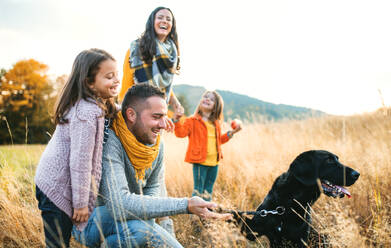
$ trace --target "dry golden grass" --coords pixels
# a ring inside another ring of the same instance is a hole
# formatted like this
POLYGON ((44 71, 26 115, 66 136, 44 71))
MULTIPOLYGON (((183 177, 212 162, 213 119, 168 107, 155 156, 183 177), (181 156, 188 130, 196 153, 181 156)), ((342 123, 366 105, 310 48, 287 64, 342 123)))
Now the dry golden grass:
MULTIPOLYGON (((214 201, 222 204, 224 208, 232 208, 244 210, 253 210, 264 198, 276 177, 288 169, 290 162, 301 152, 312 149, 322 149, 330 151, 338 155, 341 162, 352 167, 361 173, 360 179, 350 189, 353 198, 334 199, 323 196, 314 204, 313 224, 318 231, 329 235, 333 247, 391 247, 391 216, 390 205, 391 181, 389 171, 391 167, 391 117, 387 111, 348 117, 328 117, 289 122, 249 124, 228 143, 223 146, 224 158, 220 165, 218 178, 214 190, 214 201)), ((34 197, 34 187, 33 182, 34 168, 44 147, 0 147, 0 247, 41 247, 43 240, 41 219, 34 197), (21 161, 20 155, 12 156, 16 148, 22 154, 27 153, 28 160, 21 161)), ((183 215, 174 217, 177 238, 186 247, 267 247, 267 240, 261 239, 255 242, 247 242, 230 224, 219 222, 211 222, 206 229, 201 224, 198 218, 183 215)), ((187 144, 187 139, 178 139, 172 134, 165 134, 166 183, 170 196, 189 196, 192 190, 192 167, 183 161, 187 144)), ((74 243, 71 247, 82 247, 74 243)))

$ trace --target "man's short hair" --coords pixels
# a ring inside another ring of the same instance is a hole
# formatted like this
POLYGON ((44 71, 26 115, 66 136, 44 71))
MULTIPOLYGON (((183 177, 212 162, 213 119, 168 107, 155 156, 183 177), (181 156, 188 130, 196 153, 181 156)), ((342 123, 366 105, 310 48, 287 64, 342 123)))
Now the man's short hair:
POLYGON ((124 117, 126 116, 126 110, 129 108, 133 108, 136 112, 140 112, 148 106, 149 105, 145 105, 141 104, 141 102, 146 101, 149 97, 156 96, 160 97, 164 99, 165 99, 165 93, 157 87, 153 85, 146 83, 138 83, 129 88, 127 92, 128 93, 126 93, 122 103, 121 110, 124 117))

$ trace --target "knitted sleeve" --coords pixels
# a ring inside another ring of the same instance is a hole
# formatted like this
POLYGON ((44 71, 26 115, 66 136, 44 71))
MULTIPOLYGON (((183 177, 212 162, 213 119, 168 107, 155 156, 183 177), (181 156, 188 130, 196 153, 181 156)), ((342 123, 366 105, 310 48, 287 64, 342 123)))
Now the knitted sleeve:
MULTIPOLYGON (((102 179, 100 189, 102 196, 109 211, 115 220, 132 219, 149 219, 161 217, 187 213, 187 198, 177 198, 159 197, 135 194, 130 192, 125 171, 125 154, 118 138, 113 136, 113 132, 109 132, 109 138, 103 149, 102 179)), ((135 180, 132 176, 128 180, 135 180)))
POLYGON ((95 104, 83 101, 76 105, 75 115, 70 118, 70 172, 72 187, 72 204, 73 208, 80 208, 88 206, 89 195, 91 182, 91 174, 93 159, 93 153, 95 145, 99 145, 96 141, 96 135, 98 123, 99 107, 95 104))

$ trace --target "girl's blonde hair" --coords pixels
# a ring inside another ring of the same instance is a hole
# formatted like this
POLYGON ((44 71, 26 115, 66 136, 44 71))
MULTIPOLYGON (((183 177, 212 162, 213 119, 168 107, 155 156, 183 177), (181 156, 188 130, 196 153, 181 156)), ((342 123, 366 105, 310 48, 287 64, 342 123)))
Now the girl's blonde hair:
POLYGON ((210 121, 213 122, 217 120, 218 121, 222 121, 223 119, 223 107, 224 103, 222 97, 215 91, 207 91, 209 90, 205 91, 201 97, 200 103, 198 105, 195 111, 195 115, 196 114, 202 115, 202 110, 201 112, 200 106, 202 99, 206 94, 211 93, 215 96, 215 101, 214 106, 210 115, 209 118, 210 121))
POLYGON ((105 102, 92 91, 89 86, 90 85, 95 82, 95 78, 100 68, 101 63, 109 59, 115 61, 112 55, 105 51, 100 49, 92 48, 94 49, 85 50, 78 54, 73 64, 72 71, 68 79, 61 92, 54 109, 54 114, 53 118, 54 124, 63 124, 69 122, 65 117, 70 108, 74 106, 79 101, 83 99, 87 101, 95 100, 99 107, 101 107, 104 111, 106 116, 110 118, 115 117, 116 109, 114 98, 109 98, 105 102))

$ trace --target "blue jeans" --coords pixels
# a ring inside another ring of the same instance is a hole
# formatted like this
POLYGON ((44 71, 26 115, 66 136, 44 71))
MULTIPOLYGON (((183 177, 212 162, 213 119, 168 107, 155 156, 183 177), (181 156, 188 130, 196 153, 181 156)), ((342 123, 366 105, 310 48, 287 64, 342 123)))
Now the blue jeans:
POLYGON ((95 209, 89 218, 87 226, 82 232, 73 227, 72 234, 77 241, 88 247, 100 247, 101 243, 104 243, 104 247, 108 247, 112 248, 117 247, 169 247, 182 248, 182 245, 171 235, 156 223, 153 219, 149 220, 126 220, 122 222, 116 222, 112 217, 105 206, 95 208, 95 209))
POLYGON ((211 201, 212 197, 213 187, 217 177, 218 169, 218 165, 214 166, 207 166, 195 163, 193 165, 193 173, 194 187, 193 191, 192 196, 199 196, 205 200, 207 201, 211 201))
POLYGON ((38 207, 41 211, 41 215, 43 220, 44 228, 45 240, 45 244, 47 248, 56 248, 69 247, 70 240, 72 228, 72 221, 70 217, 64 212, 57 207, 36 185, 36 197, 38 201, 38 207))

